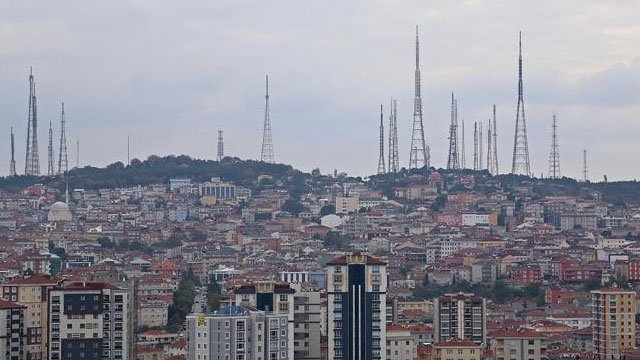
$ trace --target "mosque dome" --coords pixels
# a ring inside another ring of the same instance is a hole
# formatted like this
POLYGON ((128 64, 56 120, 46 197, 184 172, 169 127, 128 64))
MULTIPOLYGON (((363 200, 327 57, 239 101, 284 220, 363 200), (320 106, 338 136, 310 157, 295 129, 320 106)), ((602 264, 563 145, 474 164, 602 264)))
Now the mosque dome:
POLYGON ((58 201, 51 205, 47 217, 48 221, 72 221, 72 215, 68 205, 64 202, 58 201))

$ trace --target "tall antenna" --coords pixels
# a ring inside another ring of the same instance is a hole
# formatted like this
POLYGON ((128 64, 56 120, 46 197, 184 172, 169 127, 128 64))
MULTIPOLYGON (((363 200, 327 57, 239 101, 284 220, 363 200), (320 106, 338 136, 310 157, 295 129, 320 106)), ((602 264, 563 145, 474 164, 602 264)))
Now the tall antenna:
POLYGON ((414 168, 419 168, 423 166, 430 167, 430 160, 429 151, 425 143, 421 96, 421 86, 419 62, 419 47, 418 26, 416 26, 415 53, 416 58, 415 79, 415 85, 414 108, 412 133, 410 153, 409 169, 414 168))
POLYGON ((80 145, 79 138, 76 143, 76 167, 79 168, 80 168, 80 145))
POLYGON ((15 138, 13 130, 13 128, 11 125, 10 141, 11 139, 11 151, 10 172, 10 176, 15 176, 17 175, 16 171, 15 154, 15 138))
POLYGON ((486 166, 488 172, 492 173, 493 169, 493 161, 492 140, 492 124, 491 119, 488 120, 487 135, 487 168, 486 166))
POLYGON ((489 141, 493 141, 492 150, 493 151, 492 156, 492 162, 493 168, 491 169, 490 170, 493 175, 498 175, 499 173, 498 161, 497 142, 497 135, 496 112, 496 106, 494 103, 493 108, 493 118, 492 135, 492 139, 489 141))
POLYGON ((268 163, 274 163, 274 159, 272 139, 271 125, 270 116, 269 95, 268 74, 266 78, 265 109, 263 127, 263 137, 261 155, 261 161, 268 163))
POLYGON ((35 80, 32 71, 30 67, 29 82, 30 91, 29 98, 27 139, 26 150, 25 171, 25 175, 38 176, 40 175, 40 171, 38 149, 37 122, 37 104, 35 90, 35 80))
POLYGON ((522 60, 521 34, 519 31, 519 68, 518 91, 518 98, 516 120, 515 129, 512 171, 513 175, 519 173, 527 176, 531 176, 529 157, 528 143, 527 136, 524 103, 523 99, 522 60))
POLYGON ((478 140, 478 123, 474 121, 474 161, 473 170, 479 170, 479 165, 478 140))
POLYGON ((217 157, 217 161, 222 161, 222 160, 224 157, 224 149, 223 134, 223 130, 219 130, 218 133, 218 138, 217 157))
POLYGON ((397 127, 397 100, 391 99, 390 115, 389 120, 389 150, 388 168, 389 172, 396 173, 400 170, 399 167, 398 146, 397 127))
POLYGON ((449 140, 449 152, 447 164, 447 169, 452 170, 456 170, 460 169, 458 150, 457 120, 457 104, 453 91, 451 97, 451 118, 449 140))
POLYGON ((549 158, 549 178, 554 179, 559 179, 561 176, 560 165, 560 161, 559 144, 557 134, 557 120, 555 112, 553 115, 552 128, 552 135, 551 148, 549 158))
POLYGON ((130 135, 127 135, 127 166, 130 165, 130 135))
POLYGON ((461 167, 462 169, 466 169, 465 152, 465 131, 464 120, 462 120, 462 124, 461 141, 461 167))
POLYGON ((583 180, 584 182, 588 182, 589 180, 588 175, 587 156, 587 151, 585 148, 583 151, 583 163, 582 170, 583 180))
POLYGON ((53 135, 52 124, 50 120, 49 134, 48 153, 48 159, 47 176, 54 176, 54 157, 53 152, 54 154, 53 147, 53 135))
POLYGON ((65 114, 64 101, 61 105, 61 109, 60 122, 61 126, 59 150, 58 169, 58 175, 62 175, 68 171, 68 155, 67 151, 66 130, 66 118, 65 114))
POLYGON ((484 134, 483 129, 483 124, 482 122, 478 122, 478 155, 479 153, 478 160, 478 170, 482 170, 483 165, 484 161, 484 157, 483 150, 484 152, 483 143, 484 134))
POLYGON ((378 174, 382 174, 386 173, 385 161, 384 156, 384 137, 383 114, 383 106, 381 103, 380 108, 380 115, 379 138, 379 151, 378 174))

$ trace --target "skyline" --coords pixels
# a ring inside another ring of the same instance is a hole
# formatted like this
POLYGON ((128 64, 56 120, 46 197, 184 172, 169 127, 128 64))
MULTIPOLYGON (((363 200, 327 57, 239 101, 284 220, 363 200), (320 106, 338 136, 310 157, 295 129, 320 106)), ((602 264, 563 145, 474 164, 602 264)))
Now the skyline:
MULTIPOLYGON (((632 154, 640 148, 632 134, 640 132, 640 124, 633 124, 640 114, 640 58, 636 39, 640 39, 640 24, 633 17, 633 4, 588 2, 577 10, 573 1, 545 6, 523 5, 524 19, 499 18, 519 7, 510 3, 470 1, 455 6, 442 1, 431 4, 382 2, 372 7, 365 1, 339 5, 344 11, 326 24, 322 17, 335 15, 330 6, 308 4, 293 7, 278 3, 239 9, 232 3, 190 2, 184 6, 159 1, 155 7, 143 3, 86 5, 80 2, 58 5, 0 4, 0 85, 0 111, 4 136, 0 140, 0 176, 9 174, 11 125, 16 135, 16 156, 20 170, 26 137, 28 69, 32 64, 38 87, 38 114, 42 122, 53 121, 56 139, 60 130, 57 123, 60 101, 67 102, 68 138, 83 143, 82 165, 102 166, 117 161, 126 162, 127 135, 131 138, 131 158, 145 159, 149 155, 185 154, 197 158, 216 159, 217 130, 225 131, 225 155, 259 160, 264 114, 264 74, 271 74, 273 81, 270 96, 274 147, 278 148, 277 160, 308 172, 318 166, 324 174, 337 169, 353 175, 375 175, 379 149, 379 105, 391 97, 398 98, 398 140, 400 167, 408 167, 412 117, 414 57, 414 26, 419 25, 425 141, 430 145, 432 166, 446 169, 451 90, 459 100, 459 120, 486 122, 492 115, 491 105, 497 103, 499 163, 511 164, 517 93, 517 33, 522 30, 525 95, 532 174, 547 173, 551 118, 555 111, 559 120, 558 133, 564 176, 581 179, 582 149, 588 149, 591 181, 635 179, 639 163, 632 154), (90 8, 89 16, 76 16, 90 8), (472 26, 460 30, 461 21, 472 26)), ((471 135, 467 129, 467 158, 471 135)))

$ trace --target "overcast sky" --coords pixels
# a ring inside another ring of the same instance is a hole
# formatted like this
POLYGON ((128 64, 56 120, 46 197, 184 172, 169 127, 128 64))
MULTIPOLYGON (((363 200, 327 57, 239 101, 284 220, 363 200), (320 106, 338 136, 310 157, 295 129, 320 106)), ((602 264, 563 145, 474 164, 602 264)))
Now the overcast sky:
POLYGON ((59 102, 65 101, 70 161, 75 165, 75 140, 80 139, 81 165, 101 166, 126 159, 126 136, 131 135, 131 157, 145 158, 149 155, 187 154, 194 157, 215 159, 218 129, 225 130, 225 155, 259 159, 264 102, 264 75, 269 74, 275 160, 308 171, 318 166, 324 174, 336 169, 360 176, 374 173, 377 169, 379 104, 385 105, 385 127, 390 96, 398 98, 398 133, 401 166, 408 166, 412 116, 415 24, 420 26, 424 124, 434 167, 446 166, 450 95, 454 90, 459 102, 459 118, 467 124, 467 165, 472 161, 471 122, 489 119, 492 104, 497 104, 500 172, 510 171, 517 95, 517 32, 523 31, 524 89, 531 169, 537 175, 548 172, 552 113, 557 112, 562 175, 580 176, 582 149, 588 148, 590 179, 635 179, 640 173, 640 2, 580 0, 546 1, 417 0, 307 1, 113 1, 94 2, 78 1, 3 1, 0 10, 0 175, 9 172, 9 126, 15 127, 18 172, 24 172, 29 66, 33 66, 37 84, 41 173, 46 171, 47 122, 54 121, 54 132, 58 135, 59 102))

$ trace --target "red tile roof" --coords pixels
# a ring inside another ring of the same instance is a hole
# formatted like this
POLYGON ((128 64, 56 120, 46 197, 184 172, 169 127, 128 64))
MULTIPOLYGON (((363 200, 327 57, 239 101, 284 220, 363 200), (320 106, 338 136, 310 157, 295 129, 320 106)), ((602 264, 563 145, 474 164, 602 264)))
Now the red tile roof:
POLYGON ((16 303, 3 300, 0 299, 0 309, 17 309, 22 308, 26 309, 27 307, 16 303))

